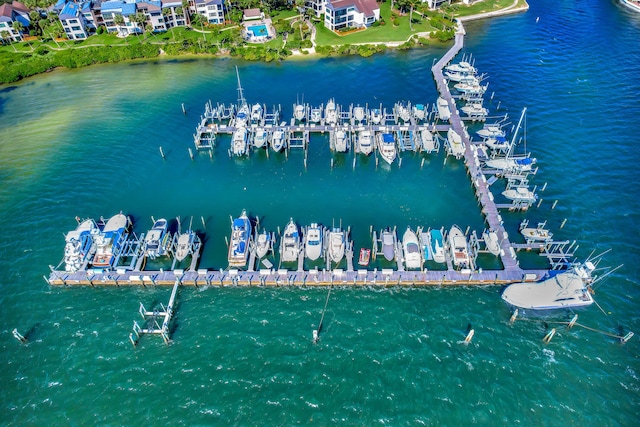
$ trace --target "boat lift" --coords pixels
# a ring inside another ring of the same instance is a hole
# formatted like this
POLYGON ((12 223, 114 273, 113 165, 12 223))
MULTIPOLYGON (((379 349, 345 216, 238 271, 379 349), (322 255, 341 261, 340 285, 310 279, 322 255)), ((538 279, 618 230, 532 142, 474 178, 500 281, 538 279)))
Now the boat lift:
POLYGON ((177 278, 174 285, 167 307, 161 306, 161 310, 147 311, 142 303, 140 303, 139 311, 145 322, 142 328, 135 320, 133 326, 133 331, 129 336, 130 340, 135 348, 143 334, 153 334, 160 335, 166 344, 170 344, 170 325, 174 312, 174 304, 180 282, 180 278, 177 278), (163 323, 160 325, 159 321, 163 323))

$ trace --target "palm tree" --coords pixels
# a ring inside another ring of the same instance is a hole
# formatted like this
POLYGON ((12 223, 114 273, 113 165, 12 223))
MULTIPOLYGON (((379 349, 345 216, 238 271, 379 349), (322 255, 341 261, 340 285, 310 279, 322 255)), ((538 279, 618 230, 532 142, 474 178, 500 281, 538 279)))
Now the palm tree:
POLYGON ((407 0, 408 5, 409 3, 410 9, 410 17, 409 21, 410 25, 410 30, 413 31, 412 20, 412 16, 414 8, 418 4, 418 0, 407 0))
POLYGON ((124 17, 120 14, 114 14, 113 18, 114 24, 117 26, 118 32, 119 35, 121 31, 121 26, 125 25, 124 24, 124 17))
POLYGON ((0 35, 4 42, 6 42, 8 41, 10 45, 14 48, 14 51, 17 52, 17 50, 13 44, 12 45, 12 40, 9 31, 5 30, 3 30, 0 34, 0 35))
POLYGON ((20 38, 23 36, 21 35, 24 28, 24 26, 21 22, 17 21, 14 21, 12 25, 13 30, 17 32, 20 36, 20 38))
POLYGON ((144 36, 145 28, 145 24, 147 20, 147 16, 143 13, 141 12, 137 12, 132 18, 132 19, 138 26, 142 31, 144 36))
POLYGON ((182 7, 184 11, 185 15, 186 24, 189 25, 191 22, 190 16, 189 1, 187 0, 183 0, 182 3, 182 7))

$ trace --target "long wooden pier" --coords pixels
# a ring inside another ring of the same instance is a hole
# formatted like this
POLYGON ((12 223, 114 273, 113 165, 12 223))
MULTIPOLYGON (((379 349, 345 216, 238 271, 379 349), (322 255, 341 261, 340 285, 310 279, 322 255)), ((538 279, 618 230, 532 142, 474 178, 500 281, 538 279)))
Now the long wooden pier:
POLYGON ((196 271, 175 270, 171 271, 128 271, 95 273, 90 271, 66 272, 53 271, 47 280, 50 285, 119 286, 172 286, 177 282, 185 286, 313 286, 341 285, 348 286, 405 286, 409 287, 430 286, 501 285, 521 281, 537 281, 546 274, 548 270, 501 270, 457 271, 452 269, 444 270, 402 271, 383 269, 346 271, 342 270, 317 270, 303 271, 280 269, 262 269, 258 271, 218 270, 200 269, 196 271))
POLYGON ((447 101, 451 113, 450 120, 451 128, 461 137, 465 147, 464 156, 465 164, 475 189, 476 195, 480 203, 489 227, 497 233, 501 249, 500 257, 503 264, 505 273, 509 276, 523 276, 523 270, 519 267, 515 252, 509 240, 508 235, 503 226, 503 222, 490 190, 486 179, 480 168, 476 151, 472 149, 472 143, 460 117, 456 104, 443 75, 443 69, 458 53, 463 47, 465 31, 461 23, 459 23, 454 45, 432 68, 438 91, 441 97, 447 101))

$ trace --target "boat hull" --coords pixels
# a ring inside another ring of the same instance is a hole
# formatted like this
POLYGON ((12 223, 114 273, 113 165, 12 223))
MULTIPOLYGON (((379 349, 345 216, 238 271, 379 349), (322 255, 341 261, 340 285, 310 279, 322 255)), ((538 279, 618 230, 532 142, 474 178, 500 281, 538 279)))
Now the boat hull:
POLYGON ((582 277, 571 270, 571 271, 561 273, 540 282, 526 282, 516 283, 508 286, 502 293, 502 299, 509 304, 515 307, 531 310, 542 311, 583 307, 591 305, 594 301, 582 277))
POLYGON ((411 230, 407 229, 404 234, 402 240, 405 265, 407 269, 418 269, 422 268, 422 257, 420 251, 420 247, 418 239, 415 233, 411 230))

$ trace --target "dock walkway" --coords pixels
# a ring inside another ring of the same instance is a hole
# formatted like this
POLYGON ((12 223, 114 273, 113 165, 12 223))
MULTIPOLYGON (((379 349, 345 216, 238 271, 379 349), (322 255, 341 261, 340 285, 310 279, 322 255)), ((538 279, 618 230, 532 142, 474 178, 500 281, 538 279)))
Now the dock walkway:
POLYGON ((464 158, 467 169, 475 189, 476 195, 480 203, 489 227, 497 233, 501 248, 500 257, 506 272, 513 273, 514 276, 523 276, 522 270, 519 266, 513 249, 503 225, 502 219, 495 204, 486 179, 480 168, 476 153, 473 149, 468 133, 461 119, 454 100, 443 74, 443 69, 459 52, 463 48, 465 32, 461 22, 459 22, 454 44, 450 50, 431 68, 440 96, 447 101, 451 112, 450 120, 451 128, 461 137, 465 147, 464 158))

